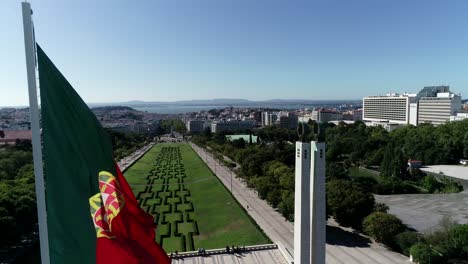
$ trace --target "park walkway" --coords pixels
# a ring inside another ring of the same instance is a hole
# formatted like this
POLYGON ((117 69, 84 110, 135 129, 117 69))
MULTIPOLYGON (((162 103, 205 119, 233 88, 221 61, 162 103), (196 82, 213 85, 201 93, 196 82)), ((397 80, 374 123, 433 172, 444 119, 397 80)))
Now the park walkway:
MULTIPOLYGON (((282 245, 292 258, 294 250, 294 240, 293 223, 286 221, 284 217, 274 209, 265 201, 261 199, 256 195, 255 191, 247 187, 240 179, 236 178, 234 173, 226 167, 222 165, 203 149, 190 142, 190 144, 194 150, 216 175, 226 187, 244 208, 273 242, 282 245)), ((359 264, 363 263, 382 264, 398 264, 411 263, 406 256, 393 252, 361 235, 352 232, 351 230, 342 228, 332 221, 329 221, 327 228, 326 262, 330 264, 359 264)))
POLYGON ((128 156, 120 160, 117 164, 122 172, 123 172, 127 169, 132 165, 141 157, 155 145, 154 141, 150 143, 137 150, 128 156))

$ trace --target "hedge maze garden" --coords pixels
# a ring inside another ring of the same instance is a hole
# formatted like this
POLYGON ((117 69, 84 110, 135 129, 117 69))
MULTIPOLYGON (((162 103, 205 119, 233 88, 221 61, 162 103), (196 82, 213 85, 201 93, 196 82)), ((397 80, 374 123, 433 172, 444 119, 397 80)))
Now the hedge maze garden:
POLYGON ((190 191, 185 184, 187 177, 182 160, 181 152, 179 147, 163 147, 156 160, 153 168, 146 177, 148 186, 136 195, 140 205, 147 212, 153 215, 158 228, 158 233, 157 241, 163 246, 167 243, 180 247, 181 251, 193 251, 195 248, 193 237, 199 235, 198 225, 193 215, 194 211, 194 207, 190 191))
POLYGON ((180 252, 196 250, 202 246, 206 249, 215 248, 223 248, 227 245, 250 245, 267 243, 269 241, 237 203, 229 193, 187 143, 162 143, 155 146, 125 172, 123 172, 142 208, 154 217, 156 227, 156 240, 168 253, 176 250, 180 252))

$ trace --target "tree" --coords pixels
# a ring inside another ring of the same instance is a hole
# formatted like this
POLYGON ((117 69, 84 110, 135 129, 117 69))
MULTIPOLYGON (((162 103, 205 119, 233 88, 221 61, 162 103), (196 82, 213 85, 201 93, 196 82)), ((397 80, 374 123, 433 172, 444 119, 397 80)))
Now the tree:
POLYGON ((464 148, 463 155, 464 158, 468 158, 468 134, 465 133, 464 140, 463 139, 463 144, 464 148))
POLYGON ((254 188, 256 189, 258 194, 261 199, 266 199, 268 194, 270 191, 270 189, 269 178, 264 176, 265 177, 255 177, 250 180, 249 183, 251 183, 254 188))
POLYGON ((295 197, 294 196, 294 192, 288 191, 283 191, 282 196, 282 200, 279 204, 278 208, 280 212, 286 219, 290 221, 294 221, 294 201, 295 197))
POLYGON ((374 212, 365 218, 363 222, 363 231, 372 237, 377 241, 391 246, 394 242, 394 237, 398 234, 404 230, 404 226, 400 219, 399 219, 393 215, 382 212, 374 212))
POLYGON ((366 176, 361 176, 359 177, 354 177, 352 180, 354 185, 360 186, 361 188, 367 192, 374 192, 375 186, 377 186, 378 182, 372 177, 366 176))
POLYGON ((241 138, 231 141, 231 145, 236 148, 241 148, 239 149, 245 148, 246 144, 246 143, 243 138, 241 138))
POLYGON ((454 251, 460 252, 460 256, 463 257, 468 257, 468 224, 463 224, 465 225, 459 225, 454 227, 450 232, 451 241, 452 247, 456 250, 454 251))
POLYGON ((359 229, 362 227, 362 220, 373 211, 375 201, 372 194, 364 191, 359 185, 353 185, 351 181, 345 180, 332 180, 326 184, 327 194, 327 202, 330 211, 337 221, 339 223, 344 226, 350 226, 359 229))
POLYGON ((442 259, 442 256, 432 248, 427 244, 423 242, 419 242, 411 247, 409 251, 412 256, 413 256, 414 260, 418 262, 420 264, 439 264, 442 259))
POLYGON ((409 231, 405 231, 395 236, 395 244, 397 245, 401 252, 402 252, 406 255, 410 255, 410 248, 417 243, 422 239, 420 235, 416 232, 409 231))
POLYGON ((328 162, 326 165, 326 176, 327 180, 334 179, 348 179, 349 177, 349 171, 344 168, 343 164, 334 162, 328 162))
POLYGON ((434 176, 426 176, 422 178, 420 182, 421 186, 422 187, 426 189, 431 193, 437 192, 443 188, 443 184, 437 180, 434 176))
POLYGON ((374 211, 377 212, 387 213, 389 209, 389 208, 386 204, 382 203, 376 203, 374 206, 374 211))
POLYGON ((406 173, 406 160, 403 156, 401 149, 397 145, 393 144, 388 144, 384 152, 384 157, 382 162, 381 171, 381 175, 385 177, 394 177, 398 178, 403 179, 406 173))

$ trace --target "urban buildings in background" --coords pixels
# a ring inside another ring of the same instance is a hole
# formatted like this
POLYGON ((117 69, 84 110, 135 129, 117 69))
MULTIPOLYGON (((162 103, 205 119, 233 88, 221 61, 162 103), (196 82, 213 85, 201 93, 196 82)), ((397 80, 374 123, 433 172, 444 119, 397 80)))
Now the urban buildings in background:
POLYGON ((146 134, 156 133, 159 127, 159 121, 164 118, 157 114, 139 111, 137 111, 129 107, 119 106, 109 106, 107 107, 102 107, 92 108, 92 110, 103 127, 107 128, 113 131, 125 133, 129 133, 146 134))
POLYGON ((415 94, 406 93, 402 94, 388 94, 384 96, 371 96, 363 98, 363 121, 367 122, 371 125, 380 125, 385 127, 390 131, 402 125, 416 125, 428 123, 435 125, 439 125, 446 122, 462 120, 467 117, 462 103, 461 96, 451 92, 449 86, 429 86, 423 88, 419 93, 415 94))
POLYGON ((314 121, 320 123, 353 123, 358 120, 369 126, 381 126, 390 131, 405 125, 416 125, 428 123, 437 125, 452 121, 458 121, 468 118, 468 103, 463 105, 461 95, 451 92, 449 86, 427 86, 417 93, 392 94, 364 97, 361 104, 340 104, 290 110, 257 109, 253 108, 237 108, 230 107, 214 111, 202 111, 185 119, 188 131, 192 133, 199 133, 207 129, 214 133, 219 132, 231 132, 254 129, 261 127, 274 126, 293 129, 297 127, 298 122, 307 122, 314 121))
POLYGON ((5 131, 31 130, 29 116, 29 108, 2 108, 0 111, 0 130, 5 131))
POLYGON ((185 121, 187 132, 192 133, 200 133, 207 129, 209 127, 208 125, 209 123, 205 120, 187 120, 185 121))
MULTIPOLYGON (((179 114, 162 114, 140 111, 124 106, 97 107, 92 109, 100 123, 105 127, 118 132, 131 133, 158 134, 160 120, 169 119, 181 119, 185 123, 188 133, 201 133, 208 130, 214 133, 221 132, 236 132, 257 129, 263 127, 274 126, 282 128, 296 129, 298 122, 341 123, 353 123, 357 121, 362 121, 369 126, 381 126, 390 131, 405 125, 418 125, 428 123, 435 125, 468 119, 468 100, 463 104, 461 95, 453 93, 448 86, 429 86, 416 93, 391 94, 376 96, 370 96, 363 98, 362 103, 355 102, 327 103, 316 105, 300 105, 283 109, 266 108, 250 107, 238 107, 228 106, 222 109, 215 109, 179 114)), ((12 143, 17 139, 28 139, 28 134, 20 131, 30 130, 29 115, 29 108, 0 108, 0 140, 12 143)))
POLYGON ((7 144, 15 144, 17 140, 31 140, 32 135, 31 130, 29 118, 29 108, 15 109, 17 108, 2 108, 0 111, 0 145, 7 144))

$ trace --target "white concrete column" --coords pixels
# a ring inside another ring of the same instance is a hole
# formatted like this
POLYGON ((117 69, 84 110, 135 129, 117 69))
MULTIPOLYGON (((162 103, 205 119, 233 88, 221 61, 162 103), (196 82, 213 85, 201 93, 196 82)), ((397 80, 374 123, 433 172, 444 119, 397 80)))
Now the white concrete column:
POLYGON ((312 141, 311 144, 311 169, 310 176, 311 174, 310 187, 310 206, 311 204, 310 217, 311 220, 309 229, 310 231, 311 245, 311 258, 309 263, 316 264, 325 264, 325 258, 326 252, 325 248, 326 242, 326 199, 325 195, 326 191, 325 184, 325 167, 326 163, 325 154, 325 143, 312 141))
POLYGON ((310 143, 296 142, 295 183, 295 202, 294 235, 294 263, 306 264, 310 263, 311 245, 311 239, 310 224, 311 220, 310 191, 311 186, 310 181, 311 166, 310 157, 311 148, 310 143))

